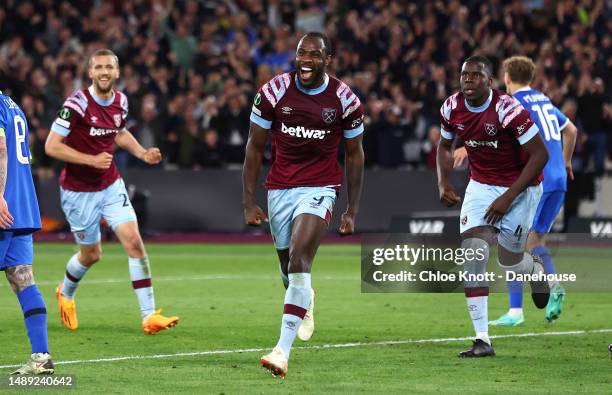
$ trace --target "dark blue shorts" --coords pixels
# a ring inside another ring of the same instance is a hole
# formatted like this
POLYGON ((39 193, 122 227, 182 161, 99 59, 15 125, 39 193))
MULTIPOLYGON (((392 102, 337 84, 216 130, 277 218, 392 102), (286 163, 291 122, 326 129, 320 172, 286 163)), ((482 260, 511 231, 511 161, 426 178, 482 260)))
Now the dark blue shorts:
POLYGON ((13 266, 25 264, 32 264, 33 260, 33 233, 31 232, 24 233, 9 231, 0 231, 0 270, 4 270, 13 266))

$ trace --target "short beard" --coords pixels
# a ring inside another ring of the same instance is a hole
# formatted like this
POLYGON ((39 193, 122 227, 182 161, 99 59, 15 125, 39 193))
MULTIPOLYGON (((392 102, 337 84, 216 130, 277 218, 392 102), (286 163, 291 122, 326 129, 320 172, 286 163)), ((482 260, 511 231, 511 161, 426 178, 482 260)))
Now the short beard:
POLYGON ((110 92, 114 87, 114 81, 111 81, 106 89, 101 86, 98 81, 94 81, 94 84, 97 91, 103 94, 106 94, 110 92))

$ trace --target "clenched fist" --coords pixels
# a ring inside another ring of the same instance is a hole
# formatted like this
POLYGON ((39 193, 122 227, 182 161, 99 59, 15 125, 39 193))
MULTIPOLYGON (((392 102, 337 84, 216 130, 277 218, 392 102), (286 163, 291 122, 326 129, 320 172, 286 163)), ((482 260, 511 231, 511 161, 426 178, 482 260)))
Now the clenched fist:
POLYGON ((93 157, 93 161, 91 162, 91 166, 98 169, 107 169, 111 166, 113 157, 113 155, 106 152, 101 152, 93 157))
POLYGON ((155 148, 151 148, 147 149, 143 155, 142 160, 146 163, 152 165, 157 164, 161 161, 162 157, 160 150, 158 148, 154 147, 155 148))

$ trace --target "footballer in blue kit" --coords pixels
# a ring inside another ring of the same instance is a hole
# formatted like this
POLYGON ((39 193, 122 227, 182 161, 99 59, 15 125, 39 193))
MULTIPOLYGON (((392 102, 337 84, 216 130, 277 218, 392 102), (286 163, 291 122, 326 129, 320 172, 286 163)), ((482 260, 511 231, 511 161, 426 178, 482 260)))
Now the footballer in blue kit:
POLYGON ((32 269, 33 257, 33 233, 41 228, 41 219, 30 166, 28 127, 25 115, 16 103, 9 97, 0 93, 0 229, 0 270, 4 271, 7 279, 20 302, 31 347, 31 359, 12 374, 54 374, 54 366, 49 351, 47 333, 47 317, 45 303, 35 283, 32 269))
MULTIPOLYGON (((556 273, 552 257, 545 243, 545 236, 549 231, 563 204, 567 186, 567 178, 573 179, 571 160, 576 142, 577 130, 575 126, 551 101, 545 94, 530 87, 535 75, 535 64, 530 58, 522 56, 513 56, 503 62, 505 84, 508 93, 512 94, 530 113, 533 120, 537 125, 549 153, 549 160, 544 169, 543 193, 536 211, 527 244, 528 250, 542 259, 547 275, 556 273)), ((495 321, 490 322, 491 325, 506 326, 516 326, 525 323, 522 309, 523 297, 521 281, 508 281, 510 310, 495 321)), ((545 319, 549 322, 556 320, 561 314, 565 293, 560 283, 553 283, 551 287, 550 299, 546 308, 545 319)))

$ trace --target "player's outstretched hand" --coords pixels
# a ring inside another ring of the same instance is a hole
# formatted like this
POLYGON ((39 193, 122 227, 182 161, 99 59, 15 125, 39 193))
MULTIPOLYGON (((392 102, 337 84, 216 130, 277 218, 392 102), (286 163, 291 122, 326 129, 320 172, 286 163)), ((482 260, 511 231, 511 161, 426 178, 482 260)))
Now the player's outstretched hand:
POLYGON ((256 205, 248 207, 247 206, 244 210, 245 223, 250 226, 260 226, 264 222, 268 222, 268 217, 260 207, 256 205))
POLYGON ((456 149, 453 151, 453 168, 456 168, 460 166, 464 163, 467 158, 467 152, 465 147, 461 147, 456 149))
POLYGON ((0 197, 0 227, 4 229, 6 229, 10 228, 13 223, 13 217, 9 211, 7 203, 4 197, 0 197))
POLYGON ((440 200, 444 205, 448 207, 452 207, 461 201, 461 197, 456 193, 452 186, 446 185, 439 186, 439 192, 440 200))
POLYGON ((350 235, 354 233, 354 216, 355 215, 344 212, 341 217, 341 223, 338 232, 341 236, 345 236, 350 235))
POLYGON ((514 199, 511 198, 506 194, 502 194, 496 199, 490 205, 485 212, 485 219, 489 224, 493 225, 499 222, 508 210, 508 209, 514 199))
POLYGON ((98 169, 107 169, 111 166, 113 157, 113 155, 106 152, 101 152, 93 157, 93 162, 92 160, 91 166, 98 169))
POLYGON ((159 149, 154 147, 155 148, 150 148, 146 150, 143 156, 142 160, 146 163, 152 165, 160 163, 162 157, 161 153, 159 149))

